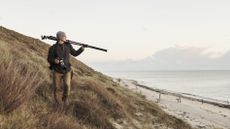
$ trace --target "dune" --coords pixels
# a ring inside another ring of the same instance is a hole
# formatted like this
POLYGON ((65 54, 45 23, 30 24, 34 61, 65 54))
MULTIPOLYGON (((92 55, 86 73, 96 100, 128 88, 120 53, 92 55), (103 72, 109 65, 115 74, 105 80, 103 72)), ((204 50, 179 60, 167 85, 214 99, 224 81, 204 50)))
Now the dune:
POLYGON ((56 111, 53 105, 52 87, 52 75, 48 67, 49 66, 46 60, 47 56, 47 52, 50 45, 37 39, 30 37, 24 35, 12 30, 0 26, 0 53, 1 57, 0 62, 0 128, 3 129, 117 129, 192 129, 192 127, 187 123, 178 118, 171 115, 162 110, 156 103, 148 100, 141 95, 123 87, 112 78, 94 70, 82 62, 74 58, 71 58, 71 62, 74 70, 74 78, 73 76, 70 98, 70 104, 62 111, 56 111))

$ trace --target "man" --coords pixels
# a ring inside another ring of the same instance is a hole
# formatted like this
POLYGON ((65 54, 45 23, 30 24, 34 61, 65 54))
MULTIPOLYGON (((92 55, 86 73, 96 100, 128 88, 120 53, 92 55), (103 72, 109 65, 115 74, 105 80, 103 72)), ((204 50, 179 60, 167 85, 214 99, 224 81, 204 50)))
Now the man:
POLYGON ((68 105, 68 96, 70 92, 71 78, 72 74, 71 65, 69 61, 70 55, 77 56, 81 54, 84 50, 85 47, 83 46, 76 51, 72 46, 71 44, 66 42, 66 35, 64 32, 60 31, 56 34, 57 41, 56 44, 55 44, 49 48, 48 57, 48 61, 50 65, 50 68, 53 72, 53 86, 54 98, 57 105, 68 105))

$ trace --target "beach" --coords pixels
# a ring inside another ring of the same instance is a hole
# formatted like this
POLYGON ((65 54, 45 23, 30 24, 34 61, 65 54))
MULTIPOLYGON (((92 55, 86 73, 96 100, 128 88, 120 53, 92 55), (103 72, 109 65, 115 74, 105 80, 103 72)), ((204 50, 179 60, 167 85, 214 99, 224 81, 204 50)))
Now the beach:
POLYGON ((114 78, 114 80, 120 84, 120 85, 133 91, 140 94, 144 95, 148 100, 156 102, 164 111, 191 124, 194 128, 201 129, 230 129, 230 107, 229 102, 215 100, 189 94, 173 92, 155 88, 149 87, 141 84, 134 80, 124 79, 120 79, 114 78))

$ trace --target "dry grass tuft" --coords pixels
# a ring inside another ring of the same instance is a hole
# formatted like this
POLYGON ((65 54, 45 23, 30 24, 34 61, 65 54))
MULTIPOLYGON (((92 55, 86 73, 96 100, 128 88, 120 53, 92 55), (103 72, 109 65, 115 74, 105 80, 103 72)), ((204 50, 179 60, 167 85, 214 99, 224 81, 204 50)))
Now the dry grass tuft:
POLYGON ((114 128, 110 122, 109 123, 108 117, 105 117, 106 115, 101 108, 97 105, 90 103, 92 101, 77 101, 74 106, 75 115, 78 120, 84 123, 92 126, 96 128, 103 129, 114 129, 114 128))
POLYGON ((87 128, 82 125, 78 124, 78 123, 74 117, 68 116, 62 113, 58 112, 54 112, 50 113, 43 117, 40 121, 41 126, 45 129, 85 129, 87 128))
POLYGON ((2 59, 0 62, 0 83, 1 81, 0 88, 0 102, 1 104, 0 108, 2 113, 8 113, 12 111, 30 99, 34 92, 37 87, 42 82, 40 77, 38 76, 39 74, 36 70, 35 68, 32 72, 32 69, 27 69, 27 64, 20 63, 10 59, 2 59))

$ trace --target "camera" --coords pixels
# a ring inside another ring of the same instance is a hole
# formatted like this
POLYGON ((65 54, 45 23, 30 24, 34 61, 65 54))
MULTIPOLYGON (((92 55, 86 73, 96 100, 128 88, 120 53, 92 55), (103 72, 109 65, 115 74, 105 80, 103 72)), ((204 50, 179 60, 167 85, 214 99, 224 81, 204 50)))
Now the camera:
POLYGON ((65 64, 63 59, 60 59, 59 61, 60 65, 62 68, 66 68, 65 64))

